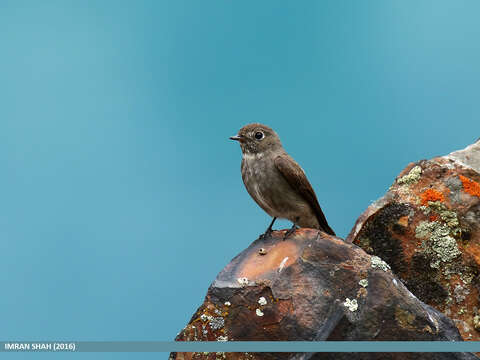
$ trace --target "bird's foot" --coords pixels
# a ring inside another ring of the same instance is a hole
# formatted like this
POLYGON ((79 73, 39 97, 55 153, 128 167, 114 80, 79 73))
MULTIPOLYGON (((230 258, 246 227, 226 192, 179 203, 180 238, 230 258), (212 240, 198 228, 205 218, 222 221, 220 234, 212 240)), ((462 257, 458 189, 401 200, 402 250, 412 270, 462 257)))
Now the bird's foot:
POLYGON ((263 235, 262 233, 259 237, 259 239, 266 239, 270 237, 273 230, 272 231, 272 227, 274 223, 277 218, 275 216, 267 229, 263 235))
POLYGON ((264 233, 259 236, 259 239, 269 239, 267 238, 271 237, 271 235, 273 231, 272 229, 267 229, 264 233))
POLYGON ((289 236, 295 232, 297 228, 296 225, 292 226, 284 235, 283 240, 286 240, 289 236))

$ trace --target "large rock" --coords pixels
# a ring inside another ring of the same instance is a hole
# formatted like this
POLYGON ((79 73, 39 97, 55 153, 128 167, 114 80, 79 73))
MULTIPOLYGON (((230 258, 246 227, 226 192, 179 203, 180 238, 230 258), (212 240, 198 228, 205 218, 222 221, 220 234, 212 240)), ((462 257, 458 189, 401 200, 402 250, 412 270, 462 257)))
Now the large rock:
POLYGON ((441 311, 455 322, 463 338, 467 340, 480 340, 479 292, 480 284, 479 272, 480 256, 480 140, 464 149, 445 156, 410 164, 400 174, 385 196, 367 208, 357 221, 346 241, 360 245, 367 252, 381 257, 391 266, 393 271, 412 293, 421 300, 441 311))
MULTIPOLYGON (((386 263, 376 256, 370 256, 357 246, 313 229, 299 229, 284 242, 284 231, 275 231, 268 239, 258 239, 229 263, 220 273, 210 287, 204 302, 176 338, 176 341, 283 340, 461 340, 461 336, 452 321, 440 312, 419 300, 394 276, 386 263)), ((438 353, 434 354, 356 354, 222 353, 171 353, 171 359, 289 359, 298 358, 309 359, 468 359, 477 357, 470 354, 438 353)))

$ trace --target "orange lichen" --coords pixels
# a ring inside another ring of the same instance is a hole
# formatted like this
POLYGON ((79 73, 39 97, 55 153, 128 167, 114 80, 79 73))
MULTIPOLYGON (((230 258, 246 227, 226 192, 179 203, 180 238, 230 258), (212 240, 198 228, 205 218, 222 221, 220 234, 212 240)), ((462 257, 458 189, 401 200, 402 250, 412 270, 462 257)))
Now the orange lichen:
POLYGON ((430 221, 432 222, 438 220, 438 216, 436 215, 431 215, 429 218, 430 221))
POLYGON ((480 197, 480 184, 464 176, 460 175, 459 176, 459 177, 462 182, 464 190, 467 193, 474 196, 480 197))
POLYGON ((422 205, 428 205, 428 202, 431 201, 433 202, 436 201, 444 202, 445 200, 444 195, 440 192, 436 190, 432 189, 429 189, 425 191, 420 195, 422 205))

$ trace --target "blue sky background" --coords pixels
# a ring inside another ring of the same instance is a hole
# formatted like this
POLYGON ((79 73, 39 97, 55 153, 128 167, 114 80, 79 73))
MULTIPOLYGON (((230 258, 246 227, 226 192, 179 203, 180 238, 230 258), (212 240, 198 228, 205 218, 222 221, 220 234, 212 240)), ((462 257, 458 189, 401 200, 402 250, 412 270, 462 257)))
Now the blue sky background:
MULTIPOLYGON (((397 174, 410 162, 463 148, 480 136, 480 2, 476 1, 18 1, 2 1, 0 5, 0 245, 0 319, 0 339, 143 340, 171 340, 190 319, 217 273, 266 228, 270 220, 249 197, 240 179, 240 148, 227 138, 248 122, 263 122, 277 130, 287 150, 305 169, 329 221, 339 236, 345 237, 361 212, 388 189, 397 174)), ((103 358, 127 358, 132 355, 96 354, 103 358)), ((137 358, 158 358, 159 354, 138 354, 137 358)), ((277 227, 290 227, 289 222, 280 222, 277 227)))

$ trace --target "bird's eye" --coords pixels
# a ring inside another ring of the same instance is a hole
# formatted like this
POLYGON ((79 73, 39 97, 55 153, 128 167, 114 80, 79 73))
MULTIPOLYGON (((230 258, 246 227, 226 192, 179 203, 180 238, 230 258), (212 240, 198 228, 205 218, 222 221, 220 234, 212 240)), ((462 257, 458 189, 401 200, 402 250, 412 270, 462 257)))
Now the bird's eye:
POLYGON ((262 132, 256 132, 255 135, 254 135, 257 140, 259 140, 263 139, 264 135, 262 132))

